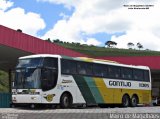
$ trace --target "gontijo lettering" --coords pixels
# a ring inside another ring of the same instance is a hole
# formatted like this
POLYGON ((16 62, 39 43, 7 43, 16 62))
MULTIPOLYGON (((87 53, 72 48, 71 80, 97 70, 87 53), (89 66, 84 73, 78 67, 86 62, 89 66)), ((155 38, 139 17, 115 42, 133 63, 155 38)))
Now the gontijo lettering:
POLYGON ((131 87, 131 82, 118 81, 109 81, 109 85, 112 86, 118 86, 131 87))

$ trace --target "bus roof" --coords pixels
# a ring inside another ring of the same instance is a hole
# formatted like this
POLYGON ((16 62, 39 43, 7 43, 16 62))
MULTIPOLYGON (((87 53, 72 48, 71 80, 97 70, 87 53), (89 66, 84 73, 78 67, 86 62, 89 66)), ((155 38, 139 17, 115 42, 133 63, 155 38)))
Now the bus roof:
POLYGON ((116 66, 126 67, 133 68, 145 69, 149 69, 149 67, 145 66, 140 66, 132 65, 122 64, 114 61, 108 60, 98 59, 83 57, 77 57, 80 59, 87 62, 92 62, 96 63, 105 64, 116 66))
POLYGON ((49 54, 37 54, 33 55, 30 55, 18 58, 21 59, 25 59, 32 58, 45 57, 54 57, 61 58, 61 56, 60 55, 56 55, 55 53, 55 55, 49 54))
POLYGON ((94 63, 105 64, 116 66, 119 66, 132 68, 145 69, 149 70, 149 67, 147 66, 142 66, 132 65, 122 64, 114 61, 108 60, 99 59, 84 57, 72 57, 61 55, 54 54, 56 55, 48 54, 37 54, 35 55, 31 55, 18 58, 21 59, 26 59, 31 58, 46 57, 54 57, 66 59, 80 61, 89 62, 93 63, 92 62, 94 63))
POLYGON ((132 65, 122 64, 115 61, 107 60, 99 59, 84 57, 74 57, 62 56, 63 59, 66 59, 79 61, 92 62, 90 63, 94 62, 92 63, 106 64, 116 66, 127 67, 132 68, 145 69, 149 70, 149 67, 147 66, 140 66, 132 65))

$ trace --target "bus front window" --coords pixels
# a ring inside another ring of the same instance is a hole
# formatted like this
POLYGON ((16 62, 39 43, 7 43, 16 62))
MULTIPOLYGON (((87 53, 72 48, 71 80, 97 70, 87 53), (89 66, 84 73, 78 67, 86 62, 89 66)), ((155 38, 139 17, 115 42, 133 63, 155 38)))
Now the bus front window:
POLYGON ((30 58, 28 59, 20 59, 18 63, 16 68, 27 68, 32 67, 36 68, 37 66, 41 66, 43 59, 44 58, 30 58))
POLYGON ((15 76, 15 81, 14 88, 21 89, 21 88, 28 89, 36 89, 40 88, 40 69, 34 68, 24 68, 20 69, 16 69, 15 76))
POLYGON ((41 89, 41 87, 43 91, 49 90, 55 87, 57 82, 58 74, 58 60, 57 58, 53 58, 48 57, 44 58, 36 58, 24 59, 20 59, 15 71, 14 87, 12 88, 21 89, 41 89))
POLYGON ((19 59, 19 61, 16 67, 15 74, 14 83, 14 87, 12 88, 21 89, 36 89, 40 88, 40 73, 41 69, 37 67, 40 67, 43 60, 43 58, 29 58, 27 59, 19 59))

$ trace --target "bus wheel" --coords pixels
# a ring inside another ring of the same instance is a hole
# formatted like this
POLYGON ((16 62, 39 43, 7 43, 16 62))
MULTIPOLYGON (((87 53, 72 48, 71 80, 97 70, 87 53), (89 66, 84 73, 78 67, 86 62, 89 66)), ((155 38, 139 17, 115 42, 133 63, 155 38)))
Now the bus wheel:
POLYGON ((124 95, 122 99, 122 106, 125 107, 129 107, 130 101, 130 99, 128 95, 124 95))
POLYGON ((138 97, 135 95, 133 95, 131 99, 131 105, 132 107, 136 107, 138 103, 138 97))
POLYGON ((61 108, 68 108, 72 107, 73 100, 71 94, 67 93, 65 93, 61 96, 60 100, 60 104, 61 108))

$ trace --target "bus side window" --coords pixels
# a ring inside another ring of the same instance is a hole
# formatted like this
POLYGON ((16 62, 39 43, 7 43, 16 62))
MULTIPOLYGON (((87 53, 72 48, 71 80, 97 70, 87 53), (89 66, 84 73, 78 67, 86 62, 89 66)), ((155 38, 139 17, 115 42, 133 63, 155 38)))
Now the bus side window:
POLYGON ((143 79, 144 81, 143 70, 138 69, 134 69, 133 72, 133 76, 134 80, 139 81, 143 81, 143 79))
POLYGON ((75 61, 71 62, 73 61, 70 61, 70 67, 69 65, 70 73, 73 74, 77 74, 76 62, 75 61))
POLYGON ((149 73, 149 71, 145 70, 144 73, 144 81, 149 82, 150 82, 149 73))
POLYGON ((76 70, 76 62, 75 61, 62 59, 61 62, 61 72, 65 74, 76 74, 77 73, 76 70))
POLYGON ((107 66, 98 64, 93 64, 93 74, 94 76, 103 77, 107 77, 108 71, 107 66))
POLYGON ((121 71, 120 67, 114 67, 115 77, 116 78, 120 78, 121 76, 121 71))
POLYGON ((84 63, 78 62, 77 61, 77 66, 78 74, 82 74, 85 75, 86 74, 85 65, 84 63))
POLYGON ((59 59, 55 58, 48 57, 44 59, 44 63, 43 66, 45 67, 49 67, 57 69, 58 65, 58 60, 59 59))
POLYGON ((120 78, 121 74, 121 70, 120 67, 114 66, 108 66, 108 69, 109 77, 114 78, 120 78))
POLYGON ((66 74, 70 73, 69 68, 69 62, 66 60, 61 60, 61 72, 65 74, 66 74))
POLYGON ((108 66, 108 69, 109 77, 112 77, 113 79, 114 75, 114 74, 112 66, 108 66))
POLYGON ((126 79, 131 80, 133 79, 132 70, 131 68, 127 68, 123 67, 122 69, 121 67, 121 71, 122 75, 121 73, 122 78, 128 80, 126 79))
POLYGON ((92 71, 92 64, 91 63, 81 62, 77 62, 77 68, 78 74, 87 75, 92 75, 93 74, 92 71))

